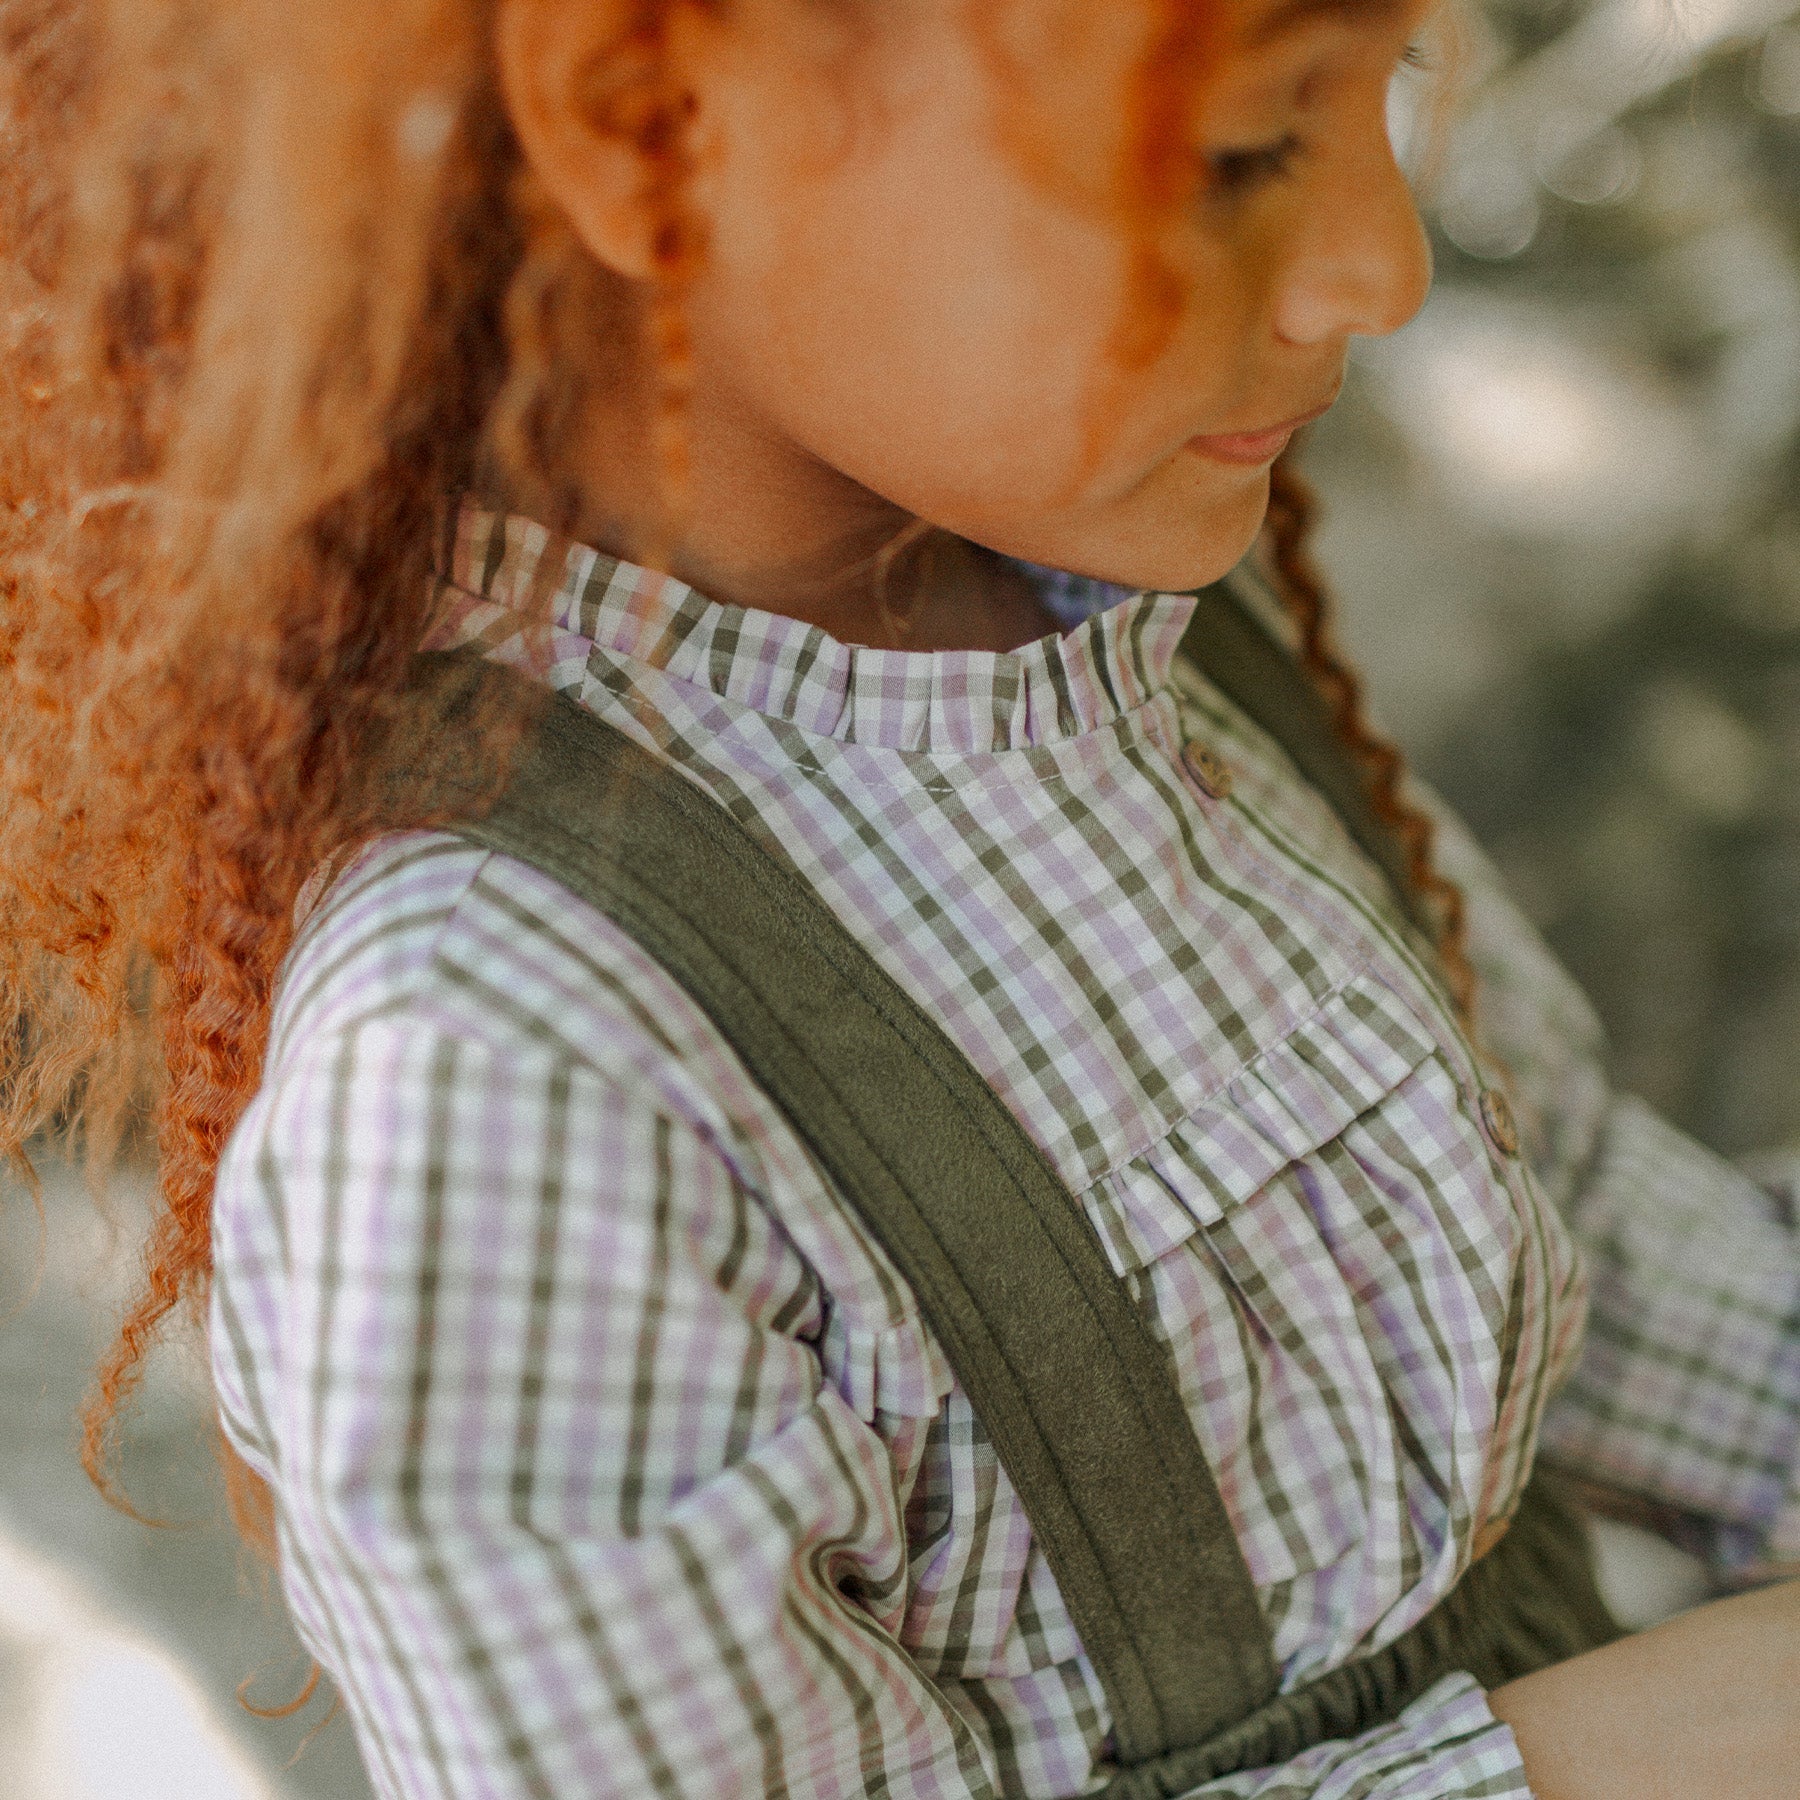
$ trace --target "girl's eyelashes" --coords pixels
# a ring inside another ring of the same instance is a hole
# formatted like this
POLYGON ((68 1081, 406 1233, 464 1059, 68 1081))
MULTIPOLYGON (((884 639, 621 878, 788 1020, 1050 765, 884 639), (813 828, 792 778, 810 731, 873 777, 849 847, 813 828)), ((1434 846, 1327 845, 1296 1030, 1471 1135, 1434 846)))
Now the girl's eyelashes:
POLYGON ((1211 188, 1216 195, 1229 198, 1241 197, 1288 175, 1303 147, 1300 137, 1291 132, 1266 144, 1211 152, 1206 159, 1211 188))
MULTIPOLYGON (((1228 202, 1244 198, 1288 176, 1307 147, 1302 133, 1292 130, 1260 144, 1211 150, 1202 154, 1208 194, 1213 200, 1228 202)), ((1430 46, 1421 40, 1409 43, 1397 59, 1401 69, 1429 72, 1437 66, 1430 46)))

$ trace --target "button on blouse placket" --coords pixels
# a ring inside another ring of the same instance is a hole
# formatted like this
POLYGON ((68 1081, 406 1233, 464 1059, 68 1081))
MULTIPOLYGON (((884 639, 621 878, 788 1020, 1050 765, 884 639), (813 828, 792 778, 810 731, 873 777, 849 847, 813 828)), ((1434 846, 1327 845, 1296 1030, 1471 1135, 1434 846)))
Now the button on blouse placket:
POLYGON ((1520 1151, 1520 1137, 1514 1113, 1505 1094, 1498 1087, 1486 1087, 1480 1095, 1479 1107, 1483 1128, 1490 1142, 1503 1157, 1509 1160, 1516 1159, 1520 1151))
POLYGON ((1183 766, 1197 787, 1211 800, 1222 801, 1229 797, 1235 781, 1231 766, 1208 746, 1196 739, 1185 742, 1180 753, 1183 766))

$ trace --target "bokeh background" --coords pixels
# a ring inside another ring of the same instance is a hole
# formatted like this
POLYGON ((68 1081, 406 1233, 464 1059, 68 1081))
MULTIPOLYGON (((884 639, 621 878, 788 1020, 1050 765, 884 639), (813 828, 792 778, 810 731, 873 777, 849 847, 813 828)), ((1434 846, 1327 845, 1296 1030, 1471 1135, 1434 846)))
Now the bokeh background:
MULTIPOLYGON (((1320 545, 1380 712, 1421 768, 1470 820, 1610 1025, 1620 1079, 1706 1140, 1734 1154, 1800 1138, 1800 32, 1787 0, 1494 0, 1461 14, 1460 101, 1426 196, 1440 269, 1434 297, 1413 327, 1358 357, 1344 399, 1306 450, 1329 510, 1320 545)), ((223 1529, 208 1472, 208 1393, 195 1346, 174 1345, 153 1368, 125 1467, 135 1497, 175 1525, 151 1532, 104 1507, 74 1460, 71 1417, 129 1275, 141 1200, 126 1190, 101 1215, 71 1179, 55 1176, 39 1215, 16 1193, 0 1208, 0 1789, 14 1800, 356 1800, 368 1795, 345 1724, 323 1702, 278 1725, 251 1719, 233 1699, 244 1675, 267 1704, 294 1694, 306 1670, 276 1606, 223 1529)), ((1393 128, 1422 164, 1430 159, 1431 74, 1396 87, 1393 128)), ((1638 1558, 1635 1578, 1677 1599, 1688 1572, 1638 1558)))
MULTIPOLYGON (((1734 1154, 1800 1137, 1800 188, 1800 31, 1785 0, 1495 0, 1462 15, 1466 92, 1429 191, 1439 279, 1414 325, 1360 355, 1342 407, 1320 426, 1308 463, 1331 504, 1321 546, 1341 594, 1346 631, 1386 718, 1422 768, 1473 825, 1610 1025, 1620 1080, 1713 1145, 1734 1154)), ((1430 133, 1425 82, 1412 77, 1395 90, 1396 135, 1419 146, 1430 133)))

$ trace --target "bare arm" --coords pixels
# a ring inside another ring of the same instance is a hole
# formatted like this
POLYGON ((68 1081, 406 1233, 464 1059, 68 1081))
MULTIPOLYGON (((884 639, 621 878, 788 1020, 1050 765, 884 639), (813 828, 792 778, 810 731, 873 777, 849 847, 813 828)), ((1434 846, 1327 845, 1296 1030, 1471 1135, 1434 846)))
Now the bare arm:
POLYGON ((1513 1730, 1537 1800, 1691 1800, 1700 1793, 1721 1800, 1791 1800, 1800 1790, 1800 1579, 1701 1607, 1662 1625, 1499 1688, 1489 1696, 1493 1711, 1513 1730))

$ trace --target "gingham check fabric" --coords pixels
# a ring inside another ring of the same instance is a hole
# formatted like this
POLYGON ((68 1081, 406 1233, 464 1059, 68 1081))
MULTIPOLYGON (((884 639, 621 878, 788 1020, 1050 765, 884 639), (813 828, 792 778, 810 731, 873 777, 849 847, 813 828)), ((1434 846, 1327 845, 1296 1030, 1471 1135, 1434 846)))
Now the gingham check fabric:
MULTIPOLYGON (((1446 854, 1472 896, 1494 1063, 1483 1063, 1375 872, 1277 748, 1173 657, 1192 603, 1141 595, 1016 653, 906 653, 846 647, 791 619, 730 608, 585 550, 556 550, 527 522, 465 510, 446 526, 443 641, 526 664, 666 759, 784 855, 983 1072, 1061 1172, 1162 1342, 1248 1559, 1287 1686, 1396 1637, 1440 1599, 1516 1501, 1540 1442, 1580 1469, 1703 1516, 1737 1556, 1800 1552, 1794 1473, 1800 1404, 1799 1259, 1785 1203, 1606 1089, 1592 1016, 1456 832, 1446 854), (1208 748, 1236 777, 1221 799, 1183 763, 1184 745, 1208 748), (1482 1100, 1507 1067, 1524 1155, 1482 1100), (547 647, 522 632, 530 594, 556 586, 547 647)), ((443 834, 384 838, 319 889, 284 973, 262 1090, 231 1141, 217 1184, 213 1354, 225 1429, 277 1496, 285 1588, 301 1634, 342 1688, 376 1787, 413 1800, 674 1796, 918 1800, 1080 1795, 1106 1778, 1107 1708, 1018 1501, 908 1292, 701 1013, 619 930, 532 869, 443 834)), ((1526 1795, 1517 1749, 1469 1678, 1450 1677, 1387 1727, 1200 1790, 1206 1796, 1359 1800, 1526 1795)))

